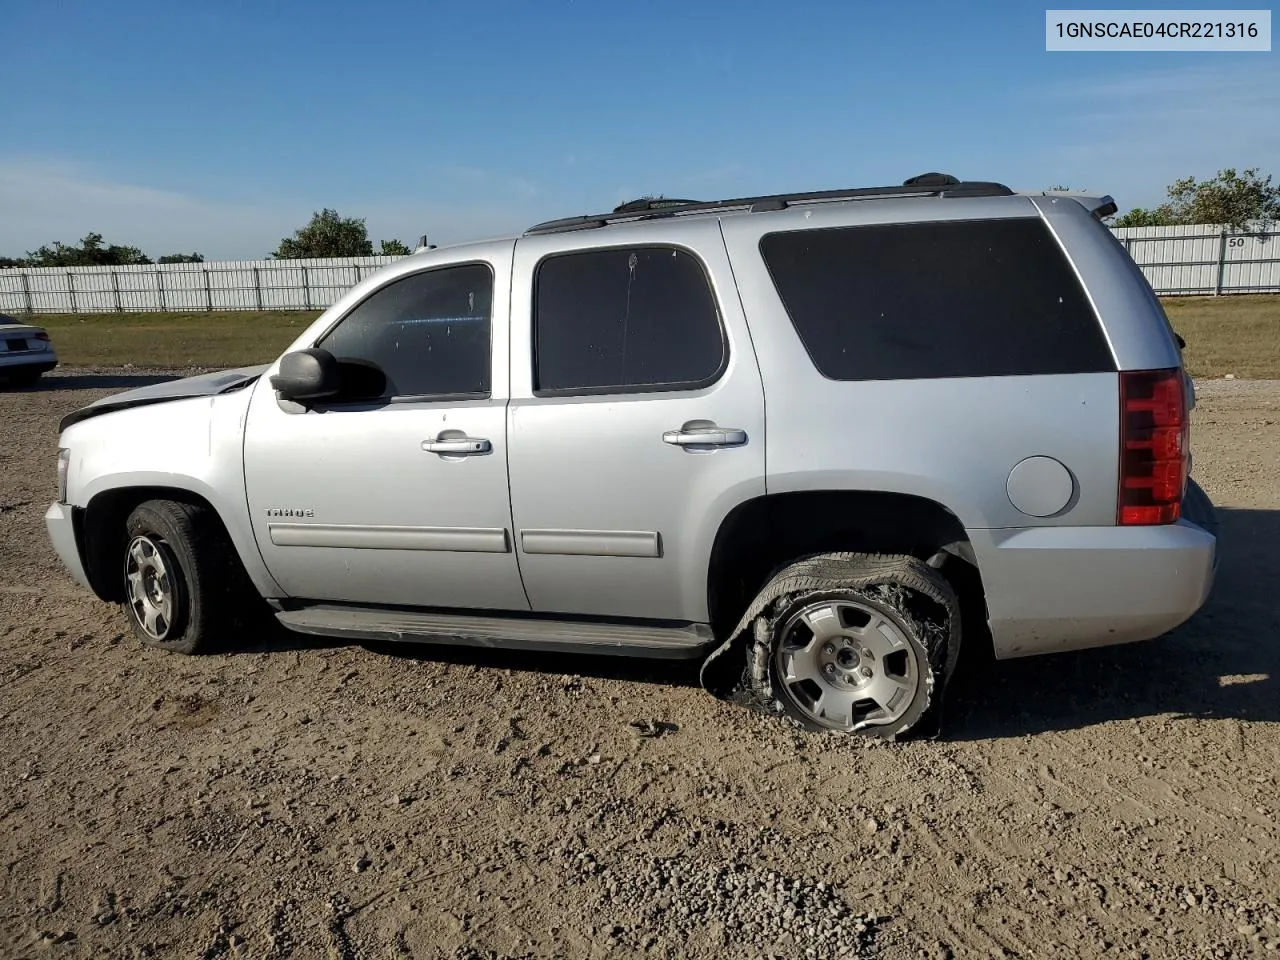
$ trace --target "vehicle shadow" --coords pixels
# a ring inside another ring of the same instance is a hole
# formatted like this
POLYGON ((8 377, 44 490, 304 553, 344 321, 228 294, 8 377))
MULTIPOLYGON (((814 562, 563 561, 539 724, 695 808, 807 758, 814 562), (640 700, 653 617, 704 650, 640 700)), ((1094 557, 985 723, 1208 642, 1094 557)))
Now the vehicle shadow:
POLYGON ((381 655, 459 665, 471 665, 485 669, 505 669, 556 676, 569 675, 668 686, 699 687, 698 672, 701 659, 677 660, 608 655, 505 650, 466 646, 364 642, 363 646, 368 650, 381 655))
POLYGON ((265 654, 338 649, 359 646, 355 642, 342 638, 317 636, 288 630, 275 619, 265 607, 253 615, 252 625, 242 634, 235 639, 225 638, 215 647, 220 654, 235 656, 246 654, 265 654))
POLYGON ((949 694, 942 738, 959 741, 1009 737, 1080 728, 1110 721, 1165 715, 1178 719, 1209 718, 1280 722, 1280 597, 1273 593, 1280 574, 1280 557, 1274 546, 1280 539, 1280 511, 1219 509, 1221 531, 1219 568, 1213 592, 1205 606, 1185 624, 1163 637, 1147 642, 999 662, 980 656, 963 657, 949 694))

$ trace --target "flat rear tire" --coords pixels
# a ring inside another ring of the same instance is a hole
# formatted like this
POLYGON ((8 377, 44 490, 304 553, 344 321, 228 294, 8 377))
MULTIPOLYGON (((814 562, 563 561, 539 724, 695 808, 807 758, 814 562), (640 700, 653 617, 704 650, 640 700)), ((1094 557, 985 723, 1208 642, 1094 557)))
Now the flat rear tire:
POLYGON ((845 590, 813 591, 796 596, 775 620, 771 662, 771 685, 786 713, 809 729, 847 733, 862 732, 873 736, 893 737, 913 727, 930 703, 934 679, 927 650, 906 612, 868 590, 853 588, 845 590))

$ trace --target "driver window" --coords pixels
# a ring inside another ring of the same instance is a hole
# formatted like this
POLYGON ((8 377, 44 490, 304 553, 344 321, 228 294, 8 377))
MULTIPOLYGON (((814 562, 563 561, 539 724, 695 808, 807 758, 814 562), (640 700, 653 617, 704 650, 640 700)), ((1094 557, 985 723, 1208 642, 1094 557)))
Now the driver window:
POLYGON ((375 367, 386 378, 379 399, 425 396, 488 397, 490 392, 491 352, 490 338, 493 273, 489 265, 474 263, 429 270, 403 277, 376 291, 347 315, 317 346, 328 350, 343 366, 375 367))

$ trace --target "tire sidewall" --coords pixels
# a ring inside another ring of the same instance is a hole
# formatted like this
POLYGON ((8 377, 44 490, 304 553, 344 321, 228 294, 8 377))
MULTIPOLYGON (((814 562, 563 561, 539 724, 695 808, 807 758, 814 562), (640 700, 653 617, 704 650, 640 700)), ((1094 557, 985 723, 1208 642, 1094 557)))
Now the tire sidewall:
MULTIPOLYGON (((132 513, 127 521, 121 561, 121 576, 125 575, 128 547, 137 536, 147 536, 160 551, 170 572, 175 610, 174 621, 176 629, 172 629, 165 640, 158 640, 148 634, 138 621, 131 603, 126 599, 126 614, 136 634, 146 645, 174 652, 191 653, 197 644, 192 634, 192 624, 199 622, 199 593, 192 588, 194 564, 189 544, 183 531, 165 514, 144 503, 132 513)), ((124 596, 128 596, 126 583, 124 596)))
POLYGON ((907 640, 920 674, 920 685, 913 702, 905 713, 891 724, 871 725, 855 732, 859 735, 881 739, 892 739, 914 727, 931 706, 936 681, 929 651, 922 642, 913 624, 897 608, 854 588, 828 590, 814 590, 790 595, 782 609, 772 618, 767 655, 769 695, 781 712, 806 729, 816 732, 848 735, 850 731, 843 731, 822 725, 813 720, 794 699, 780 679, 775 656, 783 638, 783 630, 795 614, 807 606, 824 601, 843 600, 863 605, 878 612, 893 624, 907 640))

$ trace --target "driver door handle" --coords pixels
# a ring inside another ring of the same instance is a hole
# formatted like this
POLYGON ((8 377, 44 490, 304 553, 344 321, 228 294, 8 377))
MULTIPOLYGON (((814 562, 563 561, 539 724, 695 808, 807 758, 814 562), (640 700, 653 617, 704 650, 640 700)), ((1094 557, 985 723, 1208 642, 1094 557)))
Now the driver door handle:
POLYGON ((464 437, 439 440, 432 440, 424 441, 421 446, 424 451, 439 454, 464 455, 490 453, 492 448, 491 442, 484 438, 477 438, 464 437))
POLYGON ((709 427, 698 427, 688 429, 665 431, 662 436, 663 442, 679 446, 738 446, 747 443, 747 435, 744 430, 733 428, 709 427))

